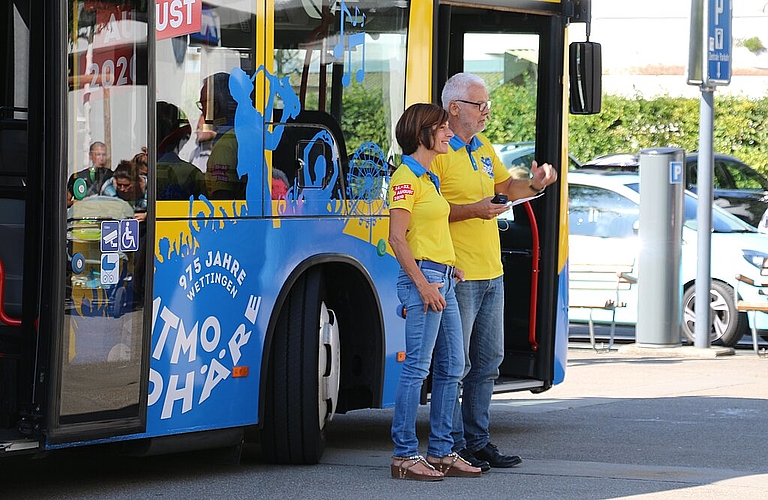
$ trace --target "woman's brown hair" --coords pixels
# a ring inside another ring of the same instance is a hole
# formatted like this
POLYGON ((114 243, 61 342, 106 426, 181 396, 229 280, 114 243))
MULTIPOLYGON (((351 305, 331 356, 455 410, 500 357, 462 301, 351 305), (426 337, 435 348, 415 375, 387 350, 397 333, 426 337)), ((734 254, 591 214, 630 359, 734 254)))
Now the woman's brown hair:
POLYGON ((434 140, 435 130, 441 125, 447 122, 449 117, 448 112, 439 106, 434 104, 422 103, 416 103, 407 108, 397 123, 395 131, 396 138, 404 153, 409 155, 415 152, 420 144, 431 150, 434 145, 434 140))

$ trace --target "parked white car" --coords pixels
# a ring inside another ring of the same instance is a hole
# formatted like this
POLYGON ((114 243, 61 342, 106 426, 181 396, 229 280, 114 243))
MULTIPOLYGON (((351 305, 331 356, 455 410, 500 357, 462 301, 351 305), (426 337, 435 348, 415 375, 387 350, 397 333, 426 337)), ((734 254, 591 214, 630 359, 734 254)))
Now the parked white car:
MULTIPOLYGON (((614 255, 637 255, 640 247, 638 228, 640 195, 638 174, 619 172, 585 173, 569 171, 567 175, 569 190, 569 263, 594 264, 611 261, 614 255)), ((749 327, 747 315, 736 310, 734 297, 735 275, 740 274, 760 282, 765 280, 760 274, 764 259, 768 258, 768 236, 717 206, 713 206, 711 249, 711 264, 713 321, 710 340, 728 346, 735 345, 749 327)), ((696 194, 685 191, 685 220, 682 232, 682 245, 681 282, 683 289, 683 314, 682 341, 694 342, 695 334, 695 280, 697 268, 696 194)), ((637 320, 637 286, 632 286, 619 292, 619 300, 628 305, 616 309, 616 324, 633 325, 637 320)), ((742 298, 749 301, 766 300, 765 296, 758 296, 756 288, 742 285, 738 289, 742 298)), ((569 320, 573 322, 586 322, 589 317, 588 309, 569 309, 569 320)), ((593 310, 593 320, 597 323, 610 323, 612 312, 602 310, 593 310)), ((757 313, 755 317, 759 331, 768 329, 768 314, 757 313)), ((590 291, 571 287, 569 299, 578 303, 579 295, 590 291)))

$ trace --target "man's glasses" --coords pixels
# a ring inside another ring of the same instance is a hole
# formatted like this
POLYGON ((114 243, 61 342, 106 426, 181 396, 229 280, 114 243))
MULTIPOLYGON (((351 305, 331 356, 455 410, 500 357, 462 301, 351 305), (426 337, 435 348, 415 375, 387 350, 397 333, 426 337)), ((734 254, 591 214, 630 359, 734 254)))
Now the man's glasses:
POLYGON ((479 110, 480 113, 482 113, 486 111, 486 110, 490 110, 492 101, 490 100, 482 102, 475 102, 459 99, 455 101, 477 106, 479 110))
POLYGON ((119 183, 116 183, 117 188, 124 190, 127 190, 131 188, 132 186, 133 185, 129 182, 127 183, 123 183, 117 182, 119 183))
POLYGON ((200 111, 203 111, 203 103, 200 101, 196 101, 196 105, 200 111))

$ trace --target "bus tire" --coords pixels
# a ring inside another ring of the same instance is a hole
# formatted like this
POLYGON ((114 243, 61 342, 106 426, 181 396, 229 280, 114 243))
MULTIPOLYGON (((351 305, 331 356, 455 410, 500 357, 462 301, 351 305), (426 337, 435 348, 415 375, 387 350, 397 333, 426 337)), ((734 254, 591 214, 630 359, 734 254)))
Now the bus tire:
POLYGON ((261 444, 264 457, 269 462, 289 464, 316 464, 321 458, 325 448, 325 427, 333 415, 338 397, 340 354, 338 327, 334 313, 327 308, 321 271, 314 269, 301 276, 293 286, 279 314, 272 342, 269 379, 267 386, 261 444))

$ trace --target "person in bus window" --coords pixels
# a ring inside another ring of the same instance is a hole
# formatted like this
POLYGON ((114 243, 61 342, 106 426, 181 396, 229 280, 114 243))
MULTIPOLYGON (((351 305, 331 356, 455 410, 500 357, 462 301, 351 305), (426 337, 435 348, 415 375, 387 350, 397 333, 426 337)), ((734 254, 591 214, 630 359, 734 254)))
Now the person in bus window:
POLYGON ((78 200, 88 196, 99 195, 105 182, 106 182, 112 177, 112 171, 107 165, 108 158, 106 145, 102 142, 97 141, 90 144, 89 153, 90 166, 71 175, 68 180, 67 187, 67 205, 68 207, 78 200), (75 195, 75 186, 78 181, 85 184, 82 195, 75 195))
POLYGON ((148 162, 147 149, 146 147, 142 147, 140 152, 134 155, 131 161, 136 168, 136 172, 139 176, 143 176, 146 181, 148 173, 148 162))
POLYGON ((181 115, 178 106, 164 101, 158 101, 156 105, 157 155, 155 170, 156 196, 157 200, 182 200, 199 199, 200 195, 207 196, 204 173, 190 162, 182 160, 179 155, 182 145, 189 139, 191 131, 189 125, 182 125, 181 115))
POLYGON ((392 478, 435 481, 447 476, 473 477, 481 475, 481 470, 472 466, 451 451, 454 444, 451 435, 453 410, 464 365, 463 344, 459 312, 454 293, 455 281, 462 278, 463 272, 454 268, 455 257, 448 226, 449 205, 440 193, 439 184, 429 168, 433 157, 448 152, 448 142, 453 135, 447 123, 447 113, 438 106, 431 104, 414 104, 406 110, 396 125, 396 138, 403 151, 402 163, 392 176, 388 195, 390 207, 390 224, 388 240, 401 267, 397 282, 397 291, 405 316, 405 357, 396 392, 391 434, 394 444, 394 453, 391 469, 392 478), (433 374, 430 410, 430 431, 426 459, 419 454, 416 430, 416 414, 420 401, 421 387, 429 372, 432 361, 433 374))
POLYGON ((138 174, 136 166, 130 161, 122 159, 120 163, 113 172, 112 178, 105 185, 102 194, 108 196, 115 196, 129 203, 134 210, 134 215, 137 220, 142 221, 146 219, 147 202, 146 195, 146 178, 138 174))
POLYGON ((509 209, 507 204, 492 203, 495 193, 505 194, 510 201, 536 196, 557 179, 557 172, 547 163, 540 166, 533 162, 530 176, 520 179, 513 178, 500 161, 488 139, 481 134, 489 117, 491 104, 485 83, 479 76, 460 72, 448 79, 442 92, 442 105, 449 114, 449 124, 455 135, 451 140, 448 154, 436 157, 431 167, 440 180, 443 195, 450 204, 450 231, 456 255, 456 264, 466 272, 465 280, 456 285, 456 295, 461 315, 466 361, 461 402, 457 398, 454 419, 454 451, 474 465, 486 470, 492 467, 513 467, 523 462, 519 456, 502 454, 490 440, 490 400, 504 354, 504 289, 499 236, 495 217, 509 209))
POLYGON ((206 78, 200 93, 200 106, 202 114, 205 118, 205 123, 213 125, 215 135, 211 141, 211 150, 207 162, 205 174, 206 187, 209 199, 241 199, 245 197, 246 176, 240 177, 237 170, 238 162, 238 142, 234 128, 235 113, 237 108, 237 103, 229 91, 229 73, 220 72, 206 78))

